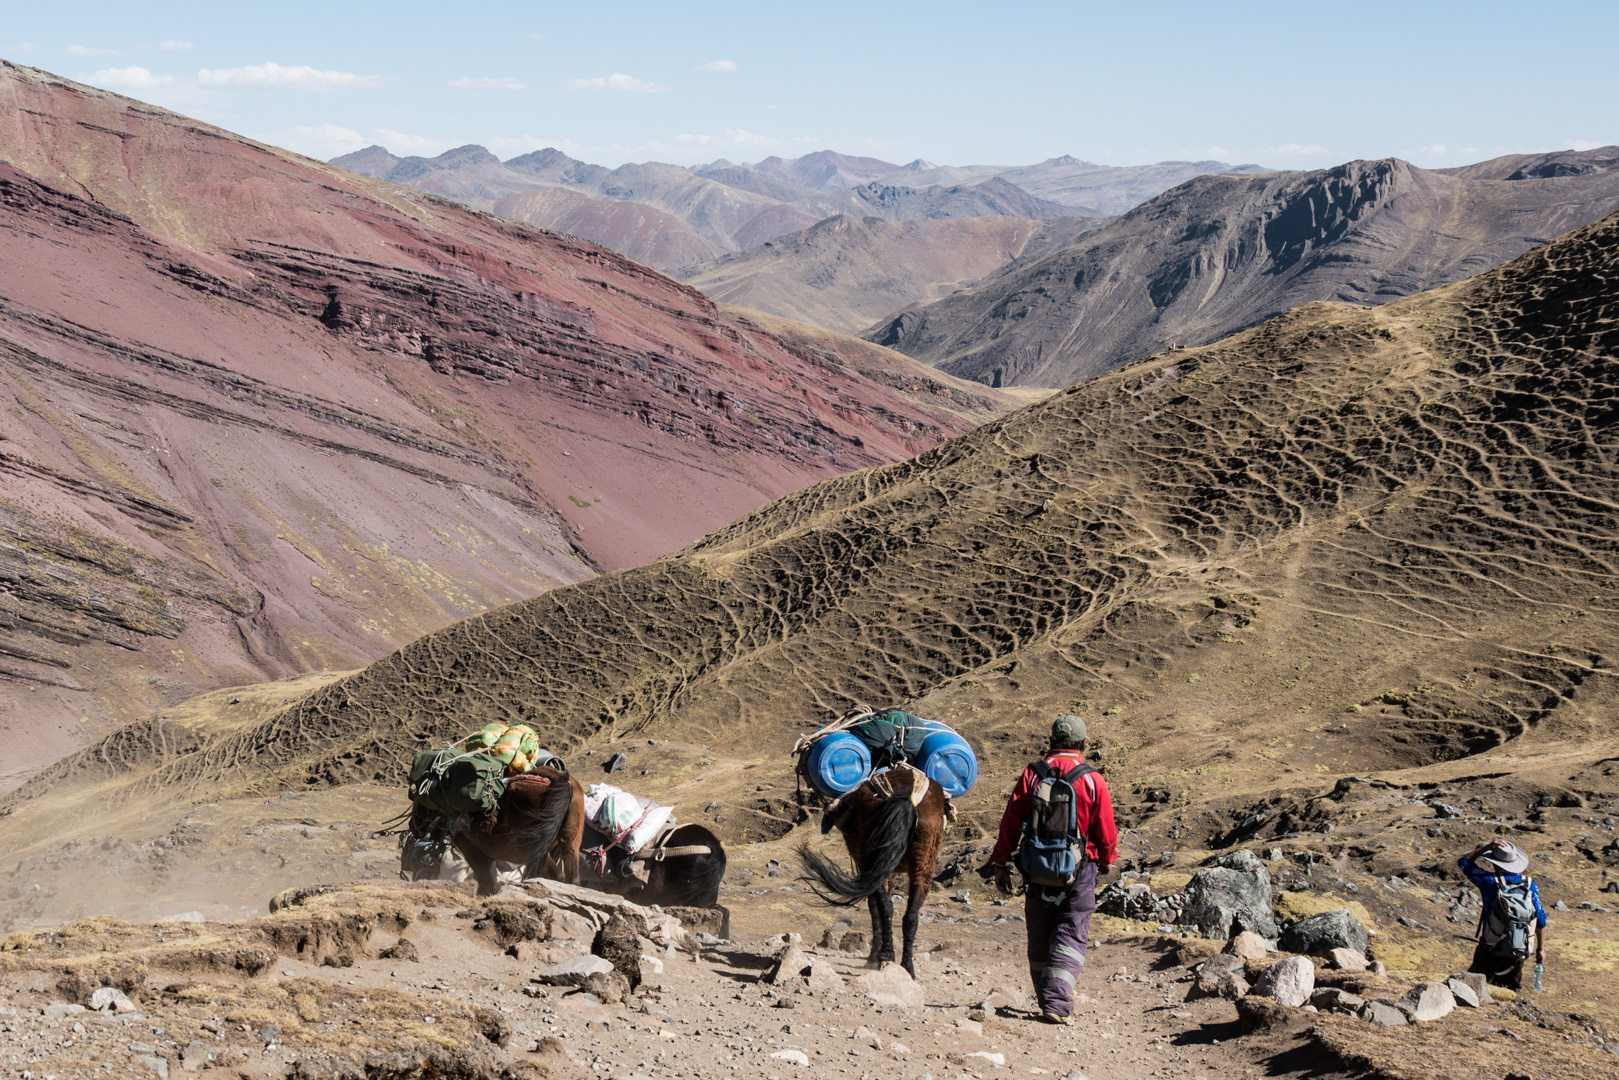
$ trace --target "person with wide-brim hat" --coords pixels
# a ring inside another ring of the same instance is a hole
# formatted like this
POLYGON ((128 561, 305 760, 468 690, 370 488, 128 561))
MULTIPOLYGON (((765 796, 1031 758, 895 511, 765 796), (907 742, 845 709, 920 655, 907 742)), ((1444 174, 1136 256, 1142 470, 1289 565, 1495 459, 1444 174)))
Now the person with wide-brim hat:
POLYGON ((1485 940, 1497 898, 1502 889, 1526 884, 1535 915, 1532 950, 1536 965, 1544 965, 1548 916, 1541 902, 1537 884, 1528 874, 1530 859, 1528 853, 1509 841, 1498 838, 1480 844, 1458 862, 1465 875, 1480 891, 1483 907, 1477 933, 1478 939, 1469 971, 1484 975, 1489 983, 1517 991, 1522 988, 1525 957, 1500 956, 1485 940))

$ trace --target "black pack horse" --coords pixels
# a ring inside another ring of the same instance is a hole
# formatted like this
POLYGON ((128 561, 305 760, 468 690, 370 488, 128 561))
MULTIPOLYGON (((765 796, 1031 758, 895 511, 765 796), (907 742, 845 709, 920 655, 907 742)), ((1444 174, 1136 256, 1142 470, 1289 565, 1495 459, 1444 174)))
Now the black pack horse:
POLYGON ((603 850, 607 838, 587 826, 581 846, 579 865, 581 881, 641 905, 715 907, 728 860, 719 838, 702 824, 673 825, 632 855, 610 848, 603 850))

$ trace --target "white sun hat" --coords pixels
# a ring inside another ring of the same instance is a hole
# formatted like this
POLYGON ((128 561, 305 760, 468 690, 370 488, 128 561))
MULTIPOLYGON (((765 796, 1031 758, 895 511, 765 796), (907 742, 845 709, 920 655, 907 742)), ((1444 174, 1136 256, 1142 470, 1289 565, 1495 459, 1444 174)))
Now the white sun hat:
POLYGON ((1492 867, 1506 874, 1522 874, 1528 869, 1529 859, 1528 854, 1507 840, 1495 840, 1481 852, 1475 861, 1487 869, 1492 867))

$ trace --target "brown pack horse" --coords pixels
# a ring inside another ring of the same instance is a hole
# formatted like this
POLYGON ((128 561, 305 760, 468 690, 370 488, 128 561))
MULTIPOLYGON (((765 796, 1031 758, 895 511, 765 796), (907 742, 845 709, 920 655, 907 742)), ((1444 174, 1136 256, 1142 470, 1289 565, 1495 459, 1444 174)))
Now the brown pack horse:
POLYGON ((877 966, 895 959, 891 889, 902 871, 909 877, 909 891, 903 921, 903 967, 915 978, 914 951, 919 915, 934 878, 948 812, 948 801, 942 788, 916 769, 900 767, 873 776, 830 806, 822 819, 822 835, 836 828, 841 832, 857 872, 850 876, 804 842, 798 852, 814 891, 829 903, 847 906, 867 900, 873 924, 872 947, 868 963, 877 966))
POLYGON ((521 866, 523 878, 542 877, 579 884, 579 851, 585 823, 582 785, 565 770, 539 767, 509 780, 495 812, 486 816, 463 816, 453 821, 436 810, 414 803, 401 844, 401 870, 416 879, 435 877, 450 847, 465 859, 477 882, 480 895, 492 894, 501 887, 493 865, 498 861, 521 866))

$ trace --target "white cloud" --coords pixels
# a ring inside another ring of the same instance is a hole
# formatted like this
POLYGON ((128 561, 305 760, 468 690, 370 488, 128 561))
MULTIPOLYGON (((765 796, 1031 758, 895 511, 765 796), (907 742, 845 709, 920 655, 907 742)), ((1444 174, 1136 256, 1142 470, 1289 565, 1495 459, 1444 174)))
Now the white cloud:
POLYGON ((737 64, 733 60, 724 59, 707 62, 696 66, 691 70, 699 72, 733 72, 739 69, 737 64))
POLYGON ((161 51, 169 52, 188 51, 193 50, 197 47, 192 42, 177 40, 165 40, 156 47, 161 51))
POLYGON ((37 51, 37 45, 28 42, 24 42, 16 45, 13 50, 18 53, 32 53, 37 51))
POLYGON ((1443 144, 1433 144, 1435 145, 1418 147, 1417 152, 1434 156, 1444 156, 1447 152, 1447 147, 1443 144))
POLYGON ((508 77, 478 78, 467 77, 450 81, 448 85, 455 88, 478 90, 495 90, 518 91, 526 89, 526 84, 515 78, 508 77))
POLYGON ((532 32, 525 35, 528 39, 537 41, 542 40, 546 40, 546 35, 536 32, 532 32))
POLYGON ((155 74, 140 66, 104 69, 82 77, 82 81, 105 89, 149 90, 159 88, 176 86, 180 81, 175 76, 155 74))
POLYGON ((1576 151, 1586 151, 1598 148, 1607 144, 1599 142, 1582 139, 1569 139, 1567 141, 1570 148, 1576 151))
POLYGON ((611 90, 650 93, 669 91, 669 87, 646 81, 621 73, 615 73, 605 77, 574 79, 565 84, 568 89, 579 90, 611 90))
POLYGON ((1214 158, 1226 158, 1231 156, 1232 152, 1226 148, 1211 145, 1205 148, 1204 153, 1209 155, 1214 158))
POLYGON ((778 140, 739 129, 726 129, 722 135, 692 134, 681 134, 676 136, 676 141, 688 145, 711 146, 729 145, 734 146, 765 145, 776 144, 778 140))
POLYGON ((113 49, 92 48, 75 44, 68 47, 67 51, 69 55, 78 57, 101 56, 112 56, 123 55, 122 51, 113 49))
POLYGON ((338 71, 322 71, 306 65, 283 66, 270 61, 260 65, 226 69, 200 69, 196 79, 200 86, 212 88, 244 87, 290 89, 317 92, 345 89, 383 86, 392 80, 385 77, 338 71))
POLYGON ((324 160, 361 149, 371 142, 356 131, 329 122, 317 125, 296 126, 281 132, 257 137, 259 141, 287 148, 314 158, 324 160))
POLYGON ((387 129, 376 129, 377 140, 397 155, 408 156, 412 155, 435 156, 459 144, 454 142, 423 136, 409 134, 387 129))

